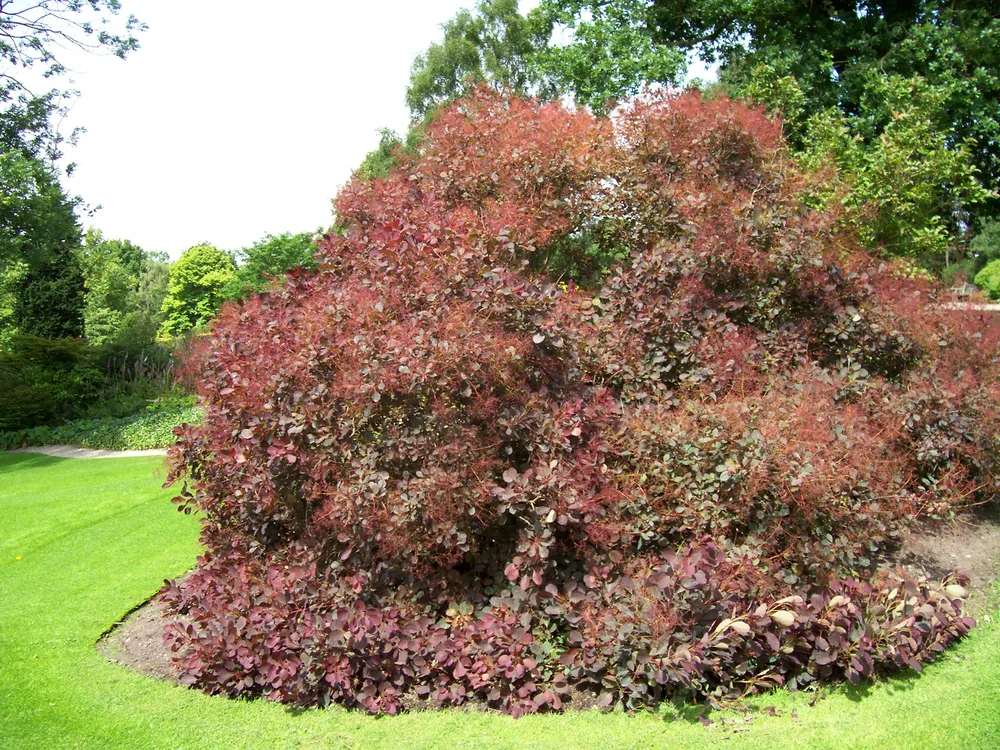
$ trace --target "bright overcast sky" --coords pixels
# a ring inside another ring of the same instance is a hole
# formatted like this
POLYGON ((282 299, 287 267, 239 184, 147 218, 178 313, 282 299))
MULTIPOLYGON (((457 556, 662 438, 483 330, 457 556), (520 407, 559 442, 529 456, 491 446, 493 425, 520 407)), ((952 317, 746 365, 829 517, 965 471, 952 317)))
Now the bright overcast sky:
POLYGON ((413 57, 440 36, 440 25, 475 0, 289 0, 265 3, 258 0, 122 0, 123 13, 133 13, 150 27, 140 35, 141 48, 124 61, 113 58, 73 57, 73 85, 82 92, 61 130, 80 124, 88 130, 66 155, 78 165, 66 187, 102 210, 84 221, 101 229, 107 237, 130 239, 146 249, 167 251, 174 259, 188 247, 203 240, 231 250, 247 245, 267 233, 310 231, 331 224, 330 200, 377 141, 380 126, 403 131, 409 119, 403 98, 413 57))

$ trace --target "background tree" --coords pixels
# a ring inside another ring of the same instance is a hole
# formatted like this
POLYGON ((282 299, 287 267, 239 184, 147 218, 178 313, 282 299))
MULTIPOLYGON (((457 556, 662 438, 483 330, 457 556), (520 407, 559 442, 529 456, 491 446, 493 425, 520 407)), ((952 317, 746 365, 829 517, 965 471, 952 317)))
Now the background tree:
POLYGON ((15 149, 0 153, 0 272, 9 265, 21 263, 32 264, 56 252, 67 244, 78 244, 80 234, 75 211, 79 201, 68 196, 60 186, 54 169, 43 160, 15 149))
POLYGON ((69 48, 95 53, 110 53, 122 58, 139 46, 134 34, 145 27, 133 16, 120 18, 120 0, 37 0, 33 2, 6 0, 0 3, 0 147, 5 152, 16 150, 43 159, 52 167, 58 155, 63 136, 52 123, 52 114, 63 110, 63 103, 76 92, 56 87, 41 92, 28 85, 29 75, 32 80, 58 81, 67 70, 59 57, 69 48))
MULTIPOLYGON (((84 315, 86 336, 93 344, 100 345, 117 339, 126 317, 138 310, 140 281, 146 267, 147 253, 140 247, 127 240, 105 239, 99 230, 92 229, 87 232, 81 254, 85 278, 86 300, 84 315)), ((151 343, 155 335, 155 327, 147 342, 151 343)))
POLYGON ((543 44, 532 54, 531 63, 552 86, 570 95, 579 104, 588 106, 595 112, 604 113, 616 102, 638 93, 645 84, 677 85, 686 72, 686 56, 683 50, 656 43, 649 33, 645 12, 647 4, 644 0, 616 0, 612 2, 573 2, 545 3, 528 16, 535 19, 535 24, 548 32, 547 40, 556 28, 573 40, 567 44, 543 44))
POLYGON ((5 153, 15 150, 43 159, 51 167, 59 154, 58 149, 63 137, 50 120, 65 98, 74 95, 73 91, 54 87, 47 91, 36 91, 26 83, 27 71, 35 80, 58 81, 67 70, 60 57, 68 48, 99 54, 111 54, 123 58, 139 46, 135 34, 145 28, 134 16, 122 17, 120 0, 36 0, 32 2, 5 0, 0 3, 0 148, 5 153))
POLYGON ((380 140, 378 146, 367 154, 353 176, 358 179, 369 180, 385 176, 397 162, 400 153, 415 154, 420 142, 420 129, 415 127, 410 127, 405 135, 401 136, 391 129, 383 128, 379 130, 380 140))
MULTIPOLYGON (((892 254, 913 256, 938 273, 963 255, 971 208, 988 203, 992 194, 982 186, 968 144, 952 142, 950 135, 935 124, 935 115, 942 105, 941 92, 919 77, 907 79, 896 76, 880 78, 872 83, 895 114, 876 139, 865 141, 853 129, 849 118, 835 106, 808 118, 797 128, 793 120, 785 126, 798 131, 800 160, 820 170, 833 163, 837 168, 836 182, 848 221, 856 226, 861 238, 871 247, 879 247, 892 254)), ((767 101, 770 92, 776 92, 792 106, 778 105, 777 109, 795 112, 795 97, 788 98, 789 92, 801 92, 793 78, 785 78, 779 85, 771 85, 773 70, 760 67, 747 92, 754 99, 767 101)))
POLYGON ((414 60, 406 101, 415 119, 423 118, 431 109, 468 93, 476 85, 483 82, 495 89, 549 98, 563 93, 601 113, 609 104, 638 92, 644 83, 677 84, 685 72, 685 53, 656 43, 650 33, 644 0, 614 0, 610 2, 548 2, 522 16, 515 0, 482 0, 473 11, 463 10, 443 26, 443 38, 414 60))
POLYGON ((551 30, 540 17, 520 15, 517 0, 480 0, 474 11, 462 10, 451 20, 444 24, 442 41, 433 43, 413 61, 409 88, 406 93, 406 103, 416 118, 421 118, 438 106, 468 92, 471 86, 484 82, 497 88, 505 88, 518 93, 538 92, 539 88, 545 88, 544 76, 533 62, 533 53, 547 42, 551 30))
MULTIPOLYGON (((506 58, 521 56, 519 81, 544 81, 546 92, 561 90, 598 112, 648 83, 677 84, 685 71, 684 61, 696 57, 719 66, 722 88, 731 95, 749 97, 784 115, 788 143, 813 163, 835 163, 846 177, 842 185, 849 220, 863 228, 864 240, 891 253, 916 256, 935 271, 965 256, 971 227, 1000 211, 1000 10, 984 0, 912 0, 908 2, 845 0, 820 4, 797 0, 542 0, 539 7, 517 21, 510 10, 508 24, 527 24, 536 31, 528 48, 506 47, 506 58)), ((430 75, 427 54, 415 61, 413 82, 430 76, 436 83, 434 102, 463 93, 464 79, 430 75)), ((445 43, 486 16, 482 7, 445 27, 445 43)), ((455 43, 454 63, 477 56, 455 43)), ((501 87, 503 68, 496 68, 493 77, 474 75, 501 87)), ((474 33, 461 37, 467 46, 477 43, 474 33)), ((446 43, 433 47, 442 54, 446 43)))
POLYGON ((872 208, 876 222, 866 239, 893 252, 922 256, 933 266, 964 254, 967 222, 997 213, 996 190, 1000 183, 1000 20, 996 4, 975 0, 914 0, 910 2, 846 0, 817 5, 801 0, 708 1, 704 0, 601 1, 544 0, 539 11, 571 27, 596 14, 618 10, 631 28, 643 29, 653 43, 719 64, 721 81, 729 94, 752 97, 783 112, 792 145, 804 150, 814 143, 816 120, 836 115, 847 138, 855 141, 850 158, 839 160, 842 167, 858 177, 848 202, 872 208), (792 81, 802 94, 792 103, 780 86, 761 85, 761 79, 792 81))
POLYGON ((168 293, 170 263, 166 254, 161 252, 146 252, 142 260, 142 266, 138 279, 137 287, 133 295, 116 337, 116 342, 132 348, 143 348, 155 340, 164 319, 162 309, 164 301, 168 293))
POLYGON ((56 173, 44 160, 18 149, 11 149, 0 154, 0 345, 16 332, 41 336, 82 336, 82 273, 75 253, 80 241, 80 230, 75 211, 78 201, 68 196, 59 185, 56 173))
POLYGON ((46 260, 28 269, 13 285, 13 309, 10 323, 18 334, 47 338, 82 337, 84 333, 84 316, 85 298, 84 277, 76 247, 70 243, 73 238, 67 238, 67 244, 56 248, 46 260))
POLYGON ((234 277, 227 285, 223 292, 224 297, 228 299, 243 299, 253 293, 268 289, 289 270, 300 267, 312 268, 316 267, 313 255, 315 249, 314 237, 317 233, 306 232, 295 234, 286 232, 276 236, 268 234, 250 246, 239 250, 236 255, 239 266, 234 277))
POLYGON ((81 336, 83 332, 83 274, 76 252, 81 240, 76 212, 81 200, 68 195, 60 186, 56 162, 63 136, 53 124, 53 115, 70 92, 56 88, 35 93, 25 82, 28 69, 40 80, 57 81, 66 70, 58 56, 70 47, 95 52, 106 52, 123 57, 138 46, 133 33, 143 27, 133 16, 121 20, 119 0, 37 0, 33 2, 0 1, 0 346, 5 346, 16 332, 46 336, 81 336))
POLYGON ((167 335, 180 335, 208 322, 216 313, 225 299, 224 291, 236 276, 236 266, 230 254, 209 244, 200 244, 190 248, 170 267, 167 294, 160 308, 164 317, 160 332, 167 335))
MULTIPOLYGON (((42 66, 47 78, 65 73, 65 67, 56 56, 59 51, 71 47, 91 52, 108 52, 122 58, 139 46, 133 33, 145 27, 131 14, 120 24, 118 18, 121 8, 120 0, 36 0, 29 2, 8 0, 0 4, 0 55, 8 65, 24 68, 42 66)), ((8 87, 24 88, 23 84, 9 71, 1 74, 8 87)))
MULTIPOLYGON (((47 91, 34 91, 27 83, 26 72, 37 80, 58 81, 66 70, 59 56, 70 48, 124 57, 138 46, 134 33, 144 27, 132 16, 121 18, 119 0, 36 0, 32 2, 0 1, 0 277, 8 300, 0 302, 0 308, 13 309, 13 302, 9 297, 23 275, 30 272, 38 282, 68 289, 78 282, 78 270, 67 269, 64 284, 52 262, 67 257, 67 244, 79 245, 79 233, 73 213, 80 203, 60 189, 56 164, 63 136, 53 124, 53 116, 72 92, 54 87, 47 91), (34 267, 41 263, 50 263, 45 269, 34 267)), ((49 292, 32 293, 32 300, 47 299, 49 292)), ((21 308, 32 308, 37 302, 24 300, 21 308)))

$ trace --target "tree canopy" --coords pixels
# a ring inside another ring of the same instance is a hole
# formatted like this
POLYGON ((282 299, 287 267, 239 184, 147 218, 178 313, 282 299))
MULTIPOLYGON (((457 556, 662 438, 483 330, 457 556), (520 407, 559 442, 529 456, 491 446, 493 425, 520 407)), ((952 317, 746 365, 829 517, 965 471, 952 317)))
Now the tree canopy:
POLYGON ((463 94, 469 80, 482 80, 502 89, 506 70, 518 71, 509 81, 511 88, 549 97, 561 91, 597 113, 639 91, 644 84, 680 85, 689 61, 696 58, 718 65, 722 87, 731 95, 748 97, 783 115, 788 142, 814 164, 835 164, 842 174, 842 197, 868 242, 889 252, 917 256, 933 267, 965 254, 971 228, 1000 209, 1000 16, 996 4, 982 0, 829 0, 818 5, 800 0, 546 0, 525 16, 507 5, 502 16, 488 2, 444 25, 444 39, 415 61, 408 100, 415 116, 423 116, 427 106, 463 94), (516 44, 503 44, 506 36, 470 33, 502 17, 502 29, 531 28, 516 44), (413 97, 412 93, 433 88, 434 97, 413 97), (481 65, 487 54, 505 65, 481 65))
POLYGON ((544 2, 530 15, 549 32, 548 42, 535 51, 532 58, 536 66, 543 71, 553 88, 570 94, 576 102, 600 113, 607 111, 609 106, 639 92, 644 84, 676 84, 683 78, 686 68, 685 52, 672 45, 660 44, 650 33, 645 0, 615 0, 611 2, 586 2, 571 0, 567 2, 544 2), (551 34, 556 31, 571 38, 568 43, 551 43, 551 34))
POLYGON ((12 285, 13 311, 10 321, 12 329, 19 334, 48 338, 78 338, 84 335, 85 286, 83 273, 75 245, 66 244, 56 248, 46 260, 29 268, 22 274, 16 277, 12 285))
POLYGON ((60 89, 55 85, 66 73, 63 57, 68 49, 75 49, 96 54, 107 53, 123 58, 138 47, 137 33, 146 27, 133 16, 122 17, 120 0, 1 0, 0 5, 0 145, 6 150, 17 148, 33 156, 46 159, 51 165, 59 154, 59 146, 65 136, 51 123, 52 115, 61 109, 64 98, 73 94, 72 90, 60 89), (54 84, 48 90, 36 90, 34 80, 54 84))
POLYGON ((75 254, 80 241, 80 229, 76 215, 77 200, 66 196, 53 169, 42 160, 16 149, 0 152, 0 342, 5 342, 17 331, 39 335, 82 335, 82 276, 75 254))
POLYGON ((268 234, 253 244, 240 250, 236 254, 238 268, 232 280, 223 291, 223 295, 228 299, 244 298, 250 294, 268 289, 278 280, 283 279, 286 272, 297 267, 315 268, 313 254, 315 250, 314 241, 314 233, 306 232, 295 234, 287 232, 276 236, 268 234))
POLYGON ((542 79, 532 60, 532 53, 546 42, 550 30, 536 17, 526 17, 518 13, 518 0, 480 0, 475 11, 462 10, 451 20, 443 24, 443 40, 431 44, 425 52, 417 56, 412 67, 410 84, 406 94, 406 102, 414 116, 423 116, 434 108, 470 90, 468 84, 487 83, 522 93, 538 88, 542 79))
POLYGON ((166 294, 166 269, 168 265, 162 256, 150 253, 126 239, 106 239, 98 229, 90 229, 86 234, 80 255, 85 277, 85 333, 91 343, 99 345, 120 340, 124 336, 133 344, 148 344, 152 342, 162 321, 160 309, 166 294))
MULTIPOLYGON (((29 266, 60 254, 63 248, 53 238, 63 241, 68 235, 66 225, 80 201, 65 194, 58 185, 59 172, 56 163, 64 136, 51 121, 69 92, 55 87, 67 70, 61 58, 71 47, 93 53, 109 53, 123 58, 138 46, 135 34, 144 27, 134 16, 122 17, 120 0, 0 0, 0 160, 0 187, 4 196, 0 227, 0 275, 7 264, 26 262, 29 266), (54 86, 47 90, 34 90, 37 79, 54 86)), ((78 229, 74 241, 79 242, 78 229)))
POLYGON ((161 331, 168 335, 179 335, 205 324, 215 315, 225 298, 224 291, 236 276, 235 263, 229 254, 209 244, 200 244, 187 249, 177 261, 170 266, 167 294, 162 304, 163 322, 161 331))
POLYGON ((23 261, 30 263, 70 243, 78 243, 79 233, 75 211, 77 202, 67 196, 61 187, 54 171, 41 160, 14 149, 0 153, 0 274, 8 264, 23 261))
POLYGON ((139 46, 135 34, 145 27, 132 15, 123 18, 120 14, 121 6, 120 0, 3 0, 0 4, 0 70, 0 98, 6 99, 16 92, 30 89, 17 74, 17 69, 39 68, 46 79, 63 75, 66 69, 59 57, 68 47, 94 53, 109 53, 122 58, 139 46))

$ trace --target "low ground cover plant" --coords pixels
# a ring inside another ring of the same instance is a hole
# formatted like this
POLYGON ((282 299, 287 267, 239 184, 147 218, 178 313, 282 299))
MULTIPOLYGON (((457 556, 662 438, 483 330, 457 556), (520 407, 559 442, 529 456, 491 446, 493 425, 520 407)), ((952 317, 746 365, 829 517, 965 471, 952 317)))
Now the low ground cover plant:
POLYGON ((718 701, 777 686, 872 678, 879 672, 919 667, 973 625, 961 612, 962 576, 930 582, 878 567, 880 557, 905 530, 946 518, 957 508, 994 499, 997 483, 997 327, 984 314, 938 306, 937 288, 863 251, 822 195, 823 176, 798 172, 785 152, 780 123, 739 103, 692 94, 636 101, 608 118, 482 91, 436 116, 415 152, 399 152, 388 175, 349 183, 335 203, 343 230, 319 242, 318 272, 293 272, 284 286, 223 309, 210 337, 196 344, 187 361, 198 381, 205 422, 178 430, 171 471, 181 509, 203 511, 205 553, 191 577, 167 587, 167 601, 190 622, 168 625, 166 636, 184 681, 212 692, 392 713, 425 699, 448 706, 471 702, 518 714, 575 705, 643 707, 671 698, 718 701))
POLYGON ((151 403, 140 411, 124 417, 103 417, 78 419, 54 426, 43 426, 0 432, 0 450, 9 450, 33 446, 70 445, 102 450, 143 450, 170 447, 176 440, 174 430, 182 424, 198 424, 203 414, 191 396, 151 403))

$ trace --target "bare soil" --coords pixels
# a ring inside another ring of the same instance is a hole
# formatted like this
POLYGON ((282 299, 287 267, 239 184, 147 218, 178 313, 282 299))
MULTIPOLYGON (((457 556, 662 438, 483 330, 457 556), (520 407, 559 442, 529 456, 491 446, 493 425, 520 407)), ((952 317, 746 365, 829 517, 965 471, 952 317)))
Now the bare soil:
MULTIPOLYGON (((117 624, 97 642, 97 649, 109 662, 122 664, 137 672, 154 678, 176 682, 178 677, 171 658, 172 654, 164 644, 163 633, 168 620, 165 606, 159 597, 155 596, 135 610, 122 621, 117 624)), ((174 622, 180 618, 173 617, 174 622)))
MULTIPOLYGON (((902 565, 911 575, 925 575, 940 580, 960 569, 968 573, 970 593, 966 603, 966 611, 974 617, 980 617, 996 604, 996 596, 991 594, 992 584, 1000 575, 1000 510, 988 512, 968 513, 960 516, 950 525, 934 533, 910 534, 904 537, 900 549, 886 561, 891 565, 902 565)), ((169 651, 163 643, 163 631, 167 623, 165 607, 157 595, 113 626, 97 643, 97 650, 111 662, 122 664, 135 671, 159 679, 178 682, 169 651)), ((574 696, 571 702, 574 707, 584 708, 592 696, 574 696)), ((433 708, 425 701, 414 701, 410 709, 433 708)))
POLYGON ((941 579, 961 569, 969 576, 969 596, 966 601, 966 611, 974 617, 981 617, 996 601, 991 592, 993 582, 1000 578, 1000 508, 960 514, 952 524, 934 533, 910 533, 904 536, 900 549, 890 559, 890 564, 899 564, 912 574, 924 574, 933 579, 941 579))

